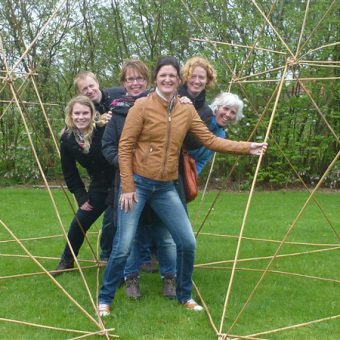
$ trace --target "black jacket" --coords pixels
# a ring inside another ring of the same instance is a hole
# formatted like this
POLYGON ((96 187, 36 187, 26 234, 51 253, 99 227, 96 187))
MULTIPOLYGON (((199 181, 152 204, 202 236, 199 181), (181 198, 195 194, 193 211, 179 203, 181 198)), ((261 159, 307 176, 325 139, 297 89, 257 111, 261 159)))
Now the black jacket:
POLYGON ((77 166, 77 162, 86 169, 90 179, 89 191, 93 190, 98 191, 103 191, 107 192, 111 184, 114 173, 113 168, 104 158, 101 151, 101 142, 104 131, 104 127, 97 127, 94 131, 90 148, 89 153, 84 153, 83 150, 77 142, 73 133, 64 132, 61 137, 60 143, 61 165, 65 181, 68 188, 75 196, 79 206, 86 202, 89 198, 88 192, 86 191, 84 183, 81 178, 77 166))
MULTIPOLYGON (((178 92, 180 96, 185 96, 189 98, 192 102, 194 106, 200 117, 208 128, 210 126, 211 118, 212 120, 213 113, 210 107, 206 103, 206 91, 204 90, 196 97, 192 97, 188 92, 186 83, 179 88, 178 92)), ((203 145, 198 141, 194 135, 189 132, 185 138, 184 143, 183 143, 187 150, 197 149, 203 145)))
POLYGON ((120 179, 118 159, 118 151, 119 141, 125 122, 129 110, 133 105, 135 100, 141 97, 148 95, 149 91, 146 91, 137 97, 133 97, 124 95, 116 99, 111 106, 112 116, 105 129, 102 139, 102 151, 103 155, 110 165, 115 166, 115 171, 114 182, 111 187, 110 192, 107 203, 111 205, 116 202, 116 198, 118 195, 118 191, 120 183, 120 179))
POLYGON ((95 103, 95 109, 101 114, 108 112, 110 110, 111 104, 113 100, 122 96, 126 93, 125 89, 120 87, 112 87, 114 88, 109 88, 101 90, 102 94, 102 98, 100 102, 101 103, 95 103))

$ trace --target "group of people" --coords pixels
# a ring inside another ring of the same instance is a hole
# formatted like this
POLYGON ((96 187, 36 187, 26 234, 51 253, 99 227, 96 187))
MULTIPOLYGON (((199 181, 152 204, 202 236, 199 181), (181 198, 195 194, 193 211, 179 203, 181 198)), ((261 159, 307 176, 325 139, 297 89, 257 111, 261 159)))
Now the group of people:
POLYGON ((62 133, 60 146, 62 169, 67 186, 75 196, 79 207, 69 229, 67 243, 57 268, 51 274, 58 275, 64 271, 74 267, 74 259, 78 254, 87 231, 97 218, 104 212, 101 240, 101 258, 106 264, 102 285, 99 292, 98 314, 102 316, 108 316, 117 289, 125 280, 127 296, 133 298, 140 298, 139 273, 143 260, 145 250, 150 252, 151 243, 155 243, 163 286, 163 295, 168 298, 176 298, 181 305, 190 310, 199 311, 204 309, 192 297, 192 277, 195 255, 196 242, 188 216, 183 179, 182 149, 185 148, 196 161, 197 173, 201 172, 213 152, 259 155, 267 150, 267 143, 238 142, 225 139, 226 135, 225 129, 228 124, 236 122, 242 118, 243 103, 237 95, 225 92, 216 97, 211 106, 206 104, 206 89, 214 85, 216 81, 216 71, 206 59, 199 57, 190 58, 181 70, 178 60, 173 57, 161 57, 156 64, 152 77, 154 88, 149 87, 149 70, 141 60, 128 60, 123 65, 120 79, 122 87, 101 90, 96 75, 87 71, 79 73, 75 78, 75 86, 79 95, 71 100, 66 108, 66 127, 62 133), (87 190, 77 169, 77 162, 86 169, 91 179, 87 190))

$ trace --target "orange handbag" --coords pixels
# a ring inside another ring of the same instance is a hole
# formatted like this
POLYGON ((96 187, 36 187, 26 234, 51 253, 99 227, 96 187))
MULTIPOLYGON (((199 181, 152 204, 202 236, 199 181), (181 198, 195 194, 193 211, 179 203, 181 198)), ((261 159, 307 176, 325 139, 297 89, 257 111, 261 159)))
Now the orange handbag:
POLYGON ((187 202, 189 202, 193 200, 197 197, 198 191, 198 178, 195 161, 188 153, 188 152, 183 150, 182 152, 183 158, 183 176, 184 186, 186 197, 187 202))

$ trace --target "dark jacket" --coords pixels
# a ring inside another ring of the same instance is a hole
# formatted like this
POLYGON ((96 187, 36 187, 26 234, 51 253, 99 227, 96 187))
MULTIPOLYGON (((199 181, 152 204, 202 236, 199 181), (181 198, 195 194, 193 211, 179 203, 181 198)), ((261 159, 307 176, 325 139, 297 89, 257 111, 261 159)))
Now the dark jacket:
POLYGON ((95 103, 94 102, 96 111, 97 111, 101 114, 108 112, 110 110, 111 104, 113 100, 122 96, 126 93, 125 89, 120 87, 112 87, 114 88, 109 88, 101 90, 102 94, 102 99, 100 103, 95 103))
POLYGON ((111 205, 115 203, 115 197, 117 197, 120 183, 120 179, 118 159, 118 150, 119 140, 125 123, 126 117, 130 108, 132 107, 136 99, 143 97, 148 95, 149 91, 145 91, 145 92, 136 97, 127 96, 125 95, 115 99, 111 104, 110 109, 112 113, 112 118, 108 123, 105 129, 102 139, 102 153, 107 161, 113 166, 115 167, 115 171, 114 182, 111 187, 110 192, 107 203, 111 205))
POLYGON ((89 198, 88 192, 86 191, 84 183, 81 178, 77 166, 77 162, 86 169, 90 179, 89 191, 93 190, 98 191, 108 191, 111 183, 114 171, 112 166, 104 159, 101 150, 101 141, 104 131, 104 127, 94 129, 94 131, 90 148, 89 153, 84 153, 83 150, 76 141, 73 133, 64 132, 61 137, 60 143, 61 165, 65 181, 68 188, 75 196, 79 206, 86 202, 89 198))
MULTIPOLYGON (((213 116, 213 113, 210 107, 206 103, 206 91, 204 90, 196 97, 192 97, 188 92, 186 83, 179 88, 178 92, 180 96, 185 96, 189 98, 192 102, 195 108, 203 122, 209 127, 213 116)), ((202 146, 202 145, 198 140, 193 134, 189 132, 185 138, 184 143, 185 148, 188 150, 196 149, 202 146)))

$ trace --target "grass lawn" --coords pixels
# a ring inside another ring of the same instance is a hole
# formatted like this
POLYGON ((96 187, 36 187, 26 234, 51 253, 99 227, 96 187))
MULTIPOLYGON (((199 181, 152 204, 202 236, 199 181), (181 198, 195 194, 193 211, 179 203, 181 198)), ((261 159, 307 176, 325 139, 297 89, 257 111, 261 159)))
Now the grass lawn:
MULTIPOLYGON (((255 291, 253 290, 268 264, 308 197, 308 192, 255 192, 247 219, 240 248, 239 259, 232 282, 221 333, 243 336, 278 330, 257 337, 263 339, 340 339, 340 247, 339 243, 340 227, 340 193, 316 193, 316 198, 328 219, 312 200, 306 208, 255 291), (302 327, 289 327, 300 324, 307 324, 302 327)), ((57 287, 47 275, 38 273, 42 271, 25 253, 5 228, 4 223, 45 268, 54 269, 64 246, 60 225, 46 191, 38 189, 1 188, 0 193, 0 248, 0 339, 62 339, 75 338, 83 334, 70 331, 94 332, 99 330, 89 295, 96 301, 97 291, 104 269, 90 268, 83 270, 89 289, 88 293, 78 271, 59 276, 57 280, 88 314, 88 317, 57 287), (61 328, 56 330, 15 323, 16 321, 61 328)), ((142 273, 141 278, 142 298, 138 301, 129 301, 125 296, 124 288, 119 289, 112 306, 113 314, 104 320, 106 328, 116 328, 110 334, 119 335, 121 339, 218 339, 214 329, 219 332, 225 299, 231 275, 238 239, 248 195, 247 193, 222 193, 197 239, 196 268, 194 272, 194 281, 209 311, 211 322, 206 312, 196 313, 185 310, 174 301, 165 300, 161 294, 162 285, 159 275, 142 273)), ((210 192, 202 203, 198 199, 189 205, 190 216, 197 231, 217 193, 210 192)), ((54 189, 52 192, 59 210, 61 219, 67 230, 72 216, 72 212, 61 190, 54 189)), ((97 234, 101 226, 100 220, 90 230, 89 238, 93 247, 97 248, 97 234)), ((84 244, 79 256, 79 260, 92 260, 89 245, 84 244)), ((84 261, 80 264, 85 267, 92 263, 84 261)), ((193 296, 198 299, 197 292, 193 296)))

